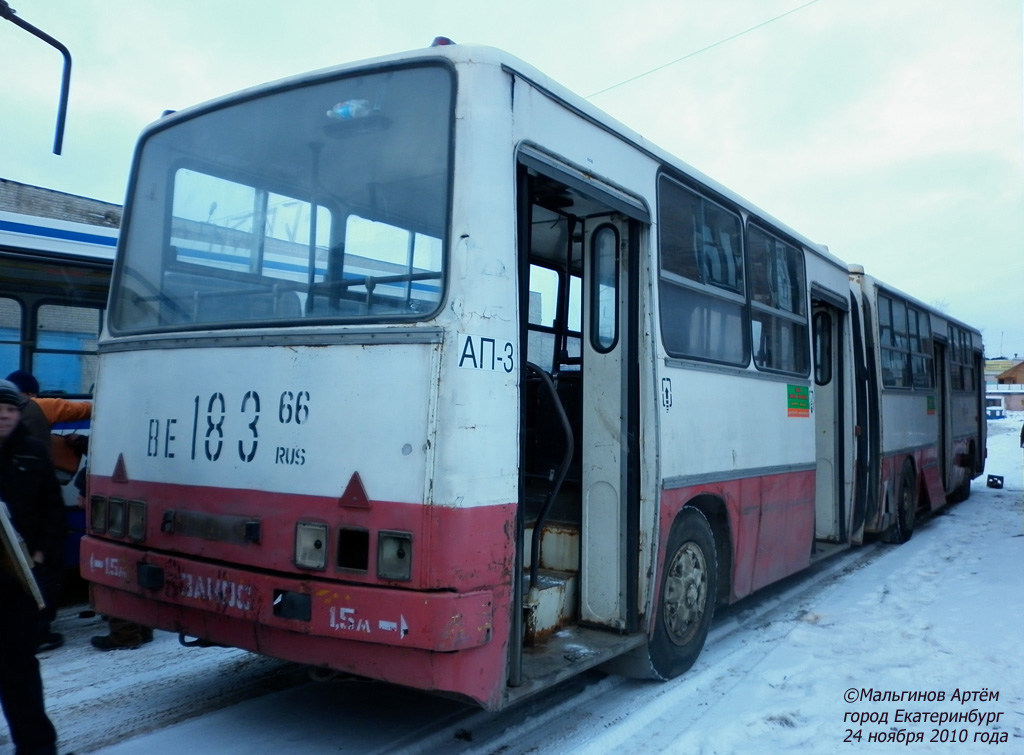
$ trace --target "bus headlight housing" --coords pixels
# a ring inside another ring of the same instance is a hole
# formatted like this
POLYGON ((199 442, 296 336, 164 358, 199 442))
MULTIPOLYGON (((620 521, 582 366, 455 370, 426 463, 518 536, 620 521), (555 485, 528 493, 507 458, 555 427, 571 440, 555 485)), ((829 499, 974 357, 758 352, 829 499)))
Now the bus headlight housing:
POLYGON ((127 503, 127 535, 130 540, 134 542, 143 542, 146 534, 146 506, 145 502, 138 500, 129 500, 127 503))
POLYGON ((101 535, 107 531, 107 499, 105 496, 93 495, 90 500, 90 530, 101 535))
POLYGON ((327 525, 320 523, 298 522, 296 527, 295 546, 295 565, 301 568, 319 570, 324 570, 326 565, 327 551, 327 525))
POLYGON ((378 553, 377 576, 382 579, 404 581, 411 580, 412 544, 412 534, 407 532, 387 531, 380 531, 378 535, 378 553))
POLYGON ((113 537, 119 538, 124 537, 125 531, 125 509, 126 501, 121 498, 112 498, 108 499, 107 512, 107 534, 113 537))

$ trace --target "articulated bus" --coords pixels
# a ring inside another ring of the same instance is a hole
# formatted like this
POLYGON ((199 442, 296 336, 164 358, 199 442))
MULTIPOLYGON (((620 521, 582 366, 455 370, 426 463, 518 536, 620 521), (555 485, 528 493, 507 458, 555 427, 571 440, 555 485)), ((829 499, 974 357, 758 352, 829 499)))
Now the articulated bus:
POLYGON ((984 471, 987 428, 984 391, 984 360, 981 332, 867 275, 860 265, 851 265, 852 299, 863 315, 865 364, 869 364, 861 401, 867 448, 862 456, 879 462, 866 471, 866 520, 869 531, 880 532, 885 541, 901 543, 911 536, 918 507, 931 512, 949 502, 958 502, 968 498, 971 480, 984 471))
POLYGON ((588 668, 666 680, 690 668, 702 648, 717 603, 730 603, 873 534, 905 539, 898 509, 962 487, 980 468, 985 439, 967 401, 963 370, 981 353, 977 333, 857 274, 829 252, 652 144, 514 57, 489 48, 446 45, 329 69, 254 88, 163 117, 143 132, 134 157, 100 358, 83 561, 97 610, 181 634, 190 644, 234 646, 315 667, 441 693, 497 710, 588 668), (893 384, 892 371, 903 356, 930 371, 929 384, 893 384), (901 303, 932 319, 908 347, 901 303), (909 503, 890 475, 908 460, 916 476, 909 503))

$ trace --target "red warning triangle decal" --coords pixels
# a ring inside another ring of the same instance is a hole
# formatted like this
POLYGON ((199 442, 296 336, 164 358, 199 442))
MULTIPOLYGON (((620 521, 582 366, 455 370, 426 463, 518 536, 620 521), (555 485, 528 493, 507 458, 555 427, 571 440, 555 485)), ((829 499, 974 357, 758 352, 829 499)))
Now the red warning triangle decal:
POLYGON ((338 501, 338 505, 342 507, 365 508, 370 508, 369 500, 358 472, 354 472, 344 492, 338 501))
POLYGON ((123 454, 119 454, 115 466, 112 477, 112 481, 116 483, 128 483, 128 478, 125 463, 123 458, 123 454))

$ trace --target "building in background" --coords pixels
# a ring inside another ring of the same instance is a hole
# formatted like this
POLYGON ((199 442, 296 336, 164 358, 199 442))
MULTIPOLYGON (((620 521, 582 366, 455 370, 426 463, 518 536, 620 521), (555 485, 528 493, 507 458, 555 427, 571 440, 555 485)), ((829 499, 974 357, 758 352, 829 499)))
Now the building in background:
POLYGON ((986 364, 986 396, 987 412, 990 419, 1006 411, 1024 411, 1024 360, 988 360, 986 364))

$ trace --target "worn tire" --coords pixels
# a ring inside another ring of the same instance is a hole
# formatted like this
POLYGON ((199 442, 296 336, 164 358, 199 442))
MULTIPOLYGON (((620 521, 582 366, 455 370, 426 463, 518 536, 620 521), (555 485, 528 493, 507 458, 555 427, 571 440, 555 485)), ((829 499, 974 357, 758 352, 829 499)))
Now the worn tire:
POLYGON ((911 538, 915 524, 917 503, 915 492, 913 466, 907 461, 903 465, 896 493, 896 517, 892 524, 882 535, 882 540, 887 543, 902 544, 911 538))
POLYGON ((669 537, 660 584, 660 593, 652 638, 649 645, 652 667, 658 678, 669 679, 680 675, 692 666, 704 645, 712 620, 718 588, 718 561, 714 537, 708 521, 702 512, 692 507, 684 507, 676 518, 669 537))

